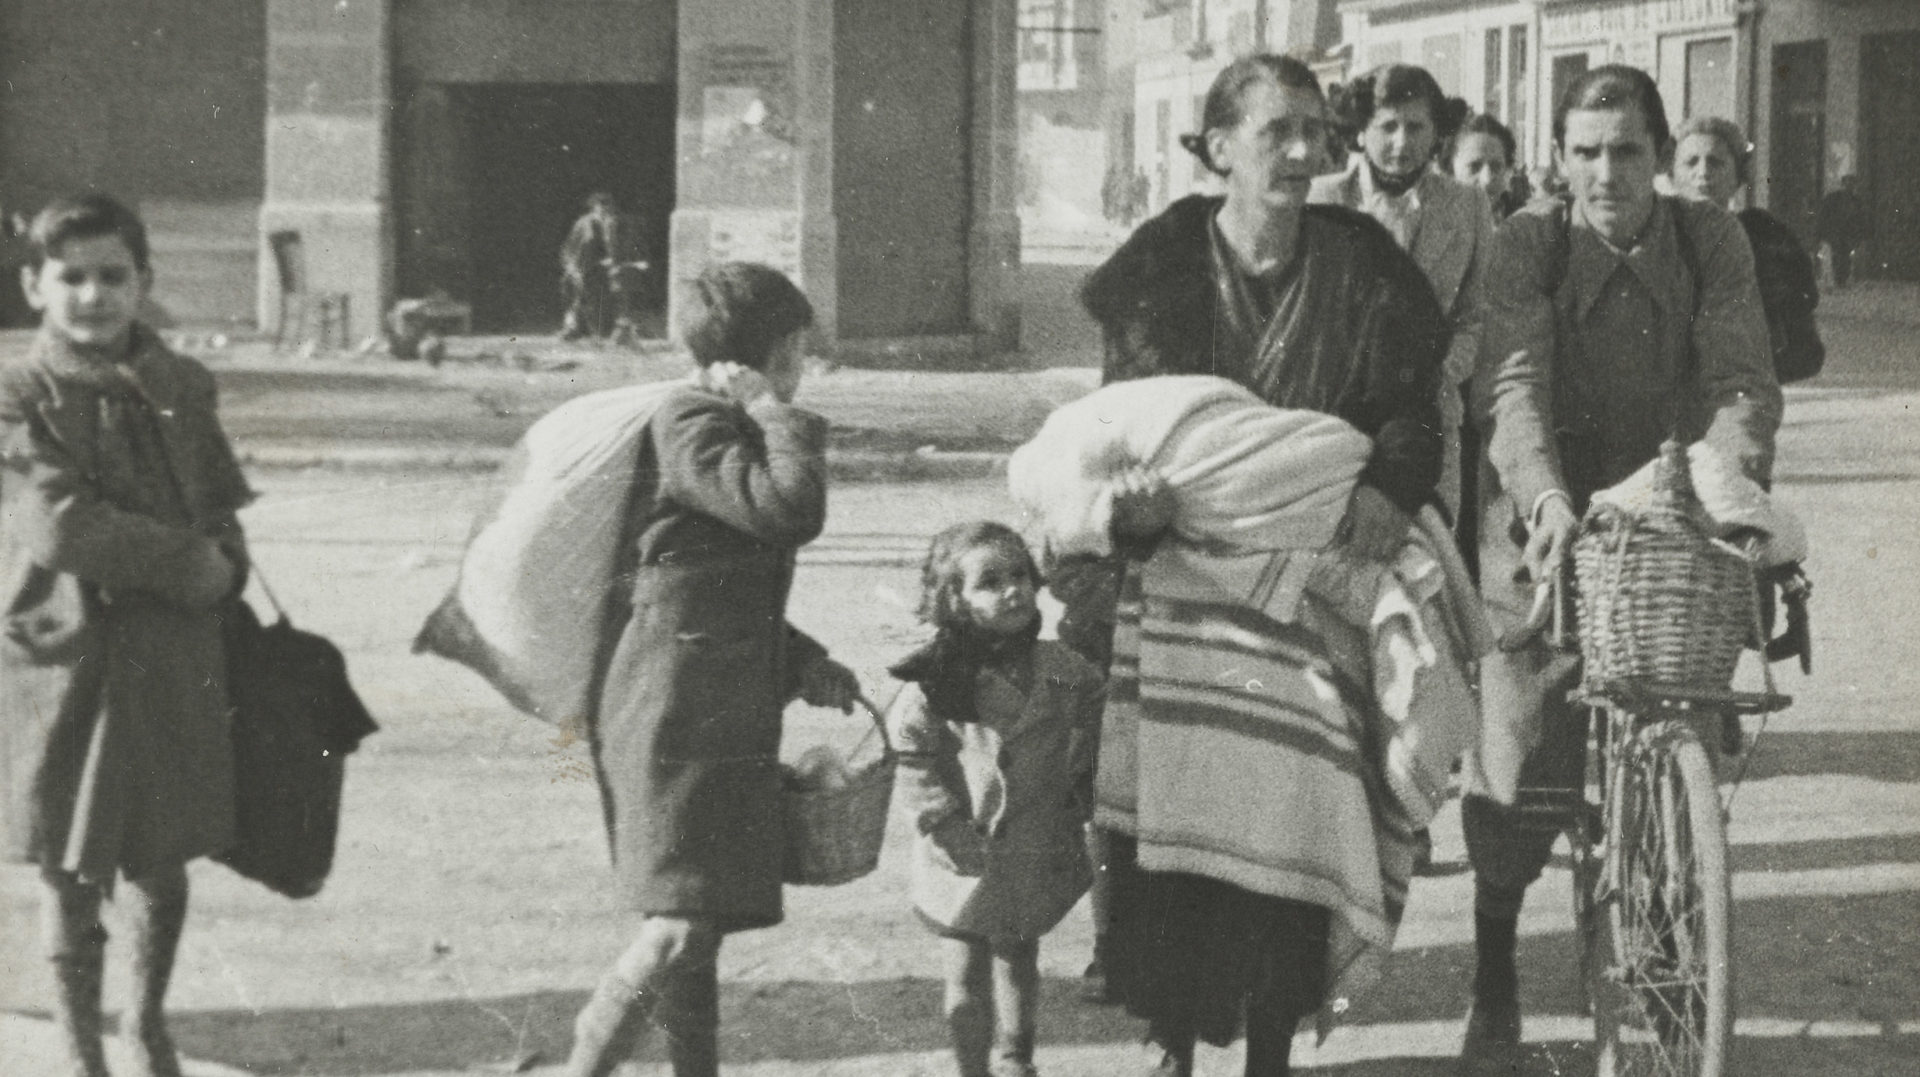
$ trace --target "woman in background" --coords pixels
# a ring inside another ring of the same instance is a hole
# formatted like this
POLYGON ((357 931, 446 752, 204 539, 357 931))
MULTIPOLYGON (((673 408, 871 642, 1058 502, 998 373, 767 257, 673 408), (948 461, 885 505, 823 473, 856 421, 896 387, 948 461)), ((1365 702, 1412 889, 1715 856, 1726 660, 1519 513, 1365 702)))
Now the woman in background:
POLYGON ((1420 267, 1446 315, 1451 335, 1437 401, 1442 420, 1443 466, 1439 490, 1442 502, 1457 521, 1461 503, 1460 427, 1465 413, 1463 388, 1478 361, 1484 299, 1481 277, 1494 222, 1486 199, 1480 192, 1432 168, 1438 149, 1461 125, 1465 105, 1447 98, 1426 69, 1392 63, 1363 75, 1335 93, 1335 109, 1362 154, 1344 171, 1314 180, 1310 200, 1355 208, 1380 221, 1420 267))

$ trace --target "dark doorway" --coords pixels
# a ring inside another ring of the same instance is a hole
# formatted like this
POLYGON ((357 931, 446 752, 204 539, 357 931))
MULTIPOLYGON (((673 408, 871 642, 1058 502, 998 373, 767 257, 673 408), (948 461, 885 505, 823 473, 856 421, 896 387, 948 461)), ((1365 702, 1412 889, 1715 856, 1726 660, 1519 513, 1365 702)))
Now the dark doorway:
POLYGON ((1904 280, 1920 280, 1920 159, 1920 141, 1911 137, 1911 117, 1920 112, 1920 32, 1863 36, 1860 73, 1861 139, 1860 191, 1868 203, 1871 227, 1862 267, 1872 275, 1904 280))
POLYGON ((1826 153, 1825 107, 1827 74, 1826 41, 1809 41, 1774 47, 1768 210, 1794 230, 1808 251, 1817 248, 1816 224, 1819 200, 1823 194, 1826 153))
POLYGON ((973 48, 970 5, 949 0, 835 0, 835 56, 859 59, 834 65, 835 211, 838 223, 839 333, 847 339, 962 334, 971 330, 968 232, 973 217, 971 176, 973 48))
POLYGON ((1563 97, 1573 81, 1588 71, 1590 67, 1590 56, 1585 52, 1559 55, 1553 58, 1549 67, 1551 92, 1548 105, 1549 109, 1557 108, 1557 104, 1563 97))
POLYGON ((397 178, 401 294, 420 295, 436 285, 473 304, 475 328, 483 332, 546 333, 558 330, 561 314, 559 247, 588 194, 602 189, 613 194, 652 266, 641 282, 640 325, 655 334, 663 332, 668 229, 674 190, 674 100, 671 86, 637 84, 431 84, 411 93, 403 110, 397 178))

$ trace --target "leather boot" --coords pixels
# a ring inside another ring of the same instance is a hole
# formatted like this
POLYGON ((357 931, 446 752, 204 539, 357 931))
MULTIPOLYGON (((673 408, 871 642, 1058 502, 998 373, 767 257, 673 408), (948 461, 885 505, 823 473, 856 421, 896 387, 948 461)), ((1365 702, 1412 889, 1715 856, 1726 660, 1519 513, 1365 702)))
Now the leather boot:
POLYGON ((1518 1003, 1516 919, 1476 914, 1476 966, 1471 1007, 1467 1019, 1460 1071, 1464 1077, 1510 1073, 1519 1053, 1521 1021, 1518 1003))
POLYGON ((655 1018, 666 1037, 670 1071, 673 1077, 718 1077, 719 1069, 717 1035, 719 1020, 717 969, 713 964, 690 963, 667 971, 663 976, 655 1018))
POLYGON ((575 1039, 565 1070, 566 1077, 608 1077, 635 1053, 643 1039, 653 1002, 651 994, 610 972, 602 979, 574 1022, 575 1039))
POLYGON ((164 1020, 164 1004, 183 928, 187 904, 187 884, 183 867, 148 879, 128 880, 127 889, 134 891, 127 920, 131 929, 131 976, 133 997, 122 1021, 121 1037, 131 1050, 137 1077, 181 1077, 180 1061, 164 1020))
POLYGON ((56 983, 55 1016, 67 1062, 68 1072, 74 1077, 108 1077, 102 1038, 102 990, 105 931, 96 925, 65 952, 56 954, 51 959, 56 983))

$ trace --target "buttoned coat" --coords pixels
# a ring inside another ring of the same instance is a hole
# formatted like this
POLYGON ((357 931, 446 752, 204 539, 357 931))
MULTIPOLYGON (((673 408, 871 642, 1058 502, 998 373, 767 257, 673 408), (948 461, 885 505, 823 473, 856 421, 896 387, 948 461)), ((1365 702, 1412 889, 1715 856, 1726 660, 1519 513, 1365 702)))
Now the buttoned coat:
POLYGON ((823 650, 784 619, 797 549, 819 534, 825 516, 825 420, 801 409, 770 403, 748 409, 706 390, 687 388, 668 396, 650 422, 629 496, 620 578, 607 612, 610 649, 589 734, 622 904, 640 913, 705 919, 727 931, 766 926, 782 919, 782 825, 779 756, 783 707, 797 690, 799 669, 823 650))
POLYGON ((137 326, 129 359, 113 366, 92 362, 43 333, 26 357, 0 367, 0 581, 5 601, 4 637, 0 637, 0 811, 5 811, 5 855, 107 882, 118 871, 132 877, 218 851, 233 840, 234 791, 224 652, 217 609, 195 604, 186 588, 211 544, 244 566, 244 543, 235 513, 251 496, 217 419, 214 379, 199 363, 168 351, 151 333, 137 326))
MULTIPOLYGON (((1478 406, 1490 413, 1480 553, 1482 590, 1496 631, 1525 621, 1534 586, 1522 576, 1521 557, 1529 519, 1544 494, 1562 490, 1582 513, 1594 493, 1622 480, 1653 459, 1666 438, 1710 441, 1756 481, 1769 478, 1782 407, 1751 249, 1736 218, 1718 206, 1662 196, 1635 245, 1623 252, 1606 243, 1563 199, 1540 199, 1506 220, 1495 237, 1488 275, 1489 305, 1478 406)), ((1537 648, 1489 657, 1483 669, 1490 729, 1516 729, 1515 746, 1488 736, 1482 750, 1487 785, 1508 800, 1521 757, 1537 738, 1540 709, 1552 706, 1568 663, 1537 648)))
POLYGON ((994 939, 1034 939, 1053 928, 1088 888, 1092 878, 1082 830, 1093 808, 1091 784, 1102 704, 1101 674, 1063 643, 1042 640, 1033 644, 1029 683, 1023 687, 1002 668, 989 667, 976 674, 974 690, 976 721, 948 721, 934 713, 920 684, 907 684, 889 711, 888 726, 902 763, 899 798, 918 831, 912 855, 911 897, 920 914, 940 929, 994 939), (984 872, 966 872, 940 842, 953 822, 969 829, 984 855, 984 872))

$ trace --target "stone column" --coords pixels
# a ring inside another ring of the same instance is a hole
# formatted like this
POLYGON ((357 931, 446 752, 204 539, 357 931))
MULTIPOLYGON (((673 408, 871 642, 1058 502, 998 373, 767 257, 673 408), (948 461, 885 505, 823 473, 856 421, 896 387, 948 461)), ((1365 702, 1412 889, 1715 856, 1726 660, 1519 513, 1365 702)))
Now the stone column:
POLYGON ((265 237, 276 230, 296 229, 302 237, 308 289, 345 293, 351 298, 352 332, 357 339, 377 330, 385 304, 391 300, 393 258, 388 206, 390 72, 388 23, 390 0, 267 0, 265 192, 261 213, 261 264, 258 312, 263 329, 272 327, 279 305, 279 280, 265 237))
POLYGON ((974 12, 973 202, 969 241, 969 271, 970 319, 981 338, 975 342, 976 355, 1017 351, 1020 341, 1020 299, 1021 229, 1018 211, 1019 109, 1016 95, 1018 55, 1017 6, 1012 0, 972 0, 974 12))
POLYGON ((704 0, 680 5, 678 13, 678 169, 671 229, 669 323, 675 335, 695 301, 691 283, 706 265, 725 260, 761 261, 790 275, 815 305, 820 343, 830 345, 836 336, 836 225, 832 202, 833 0, 704 0))

